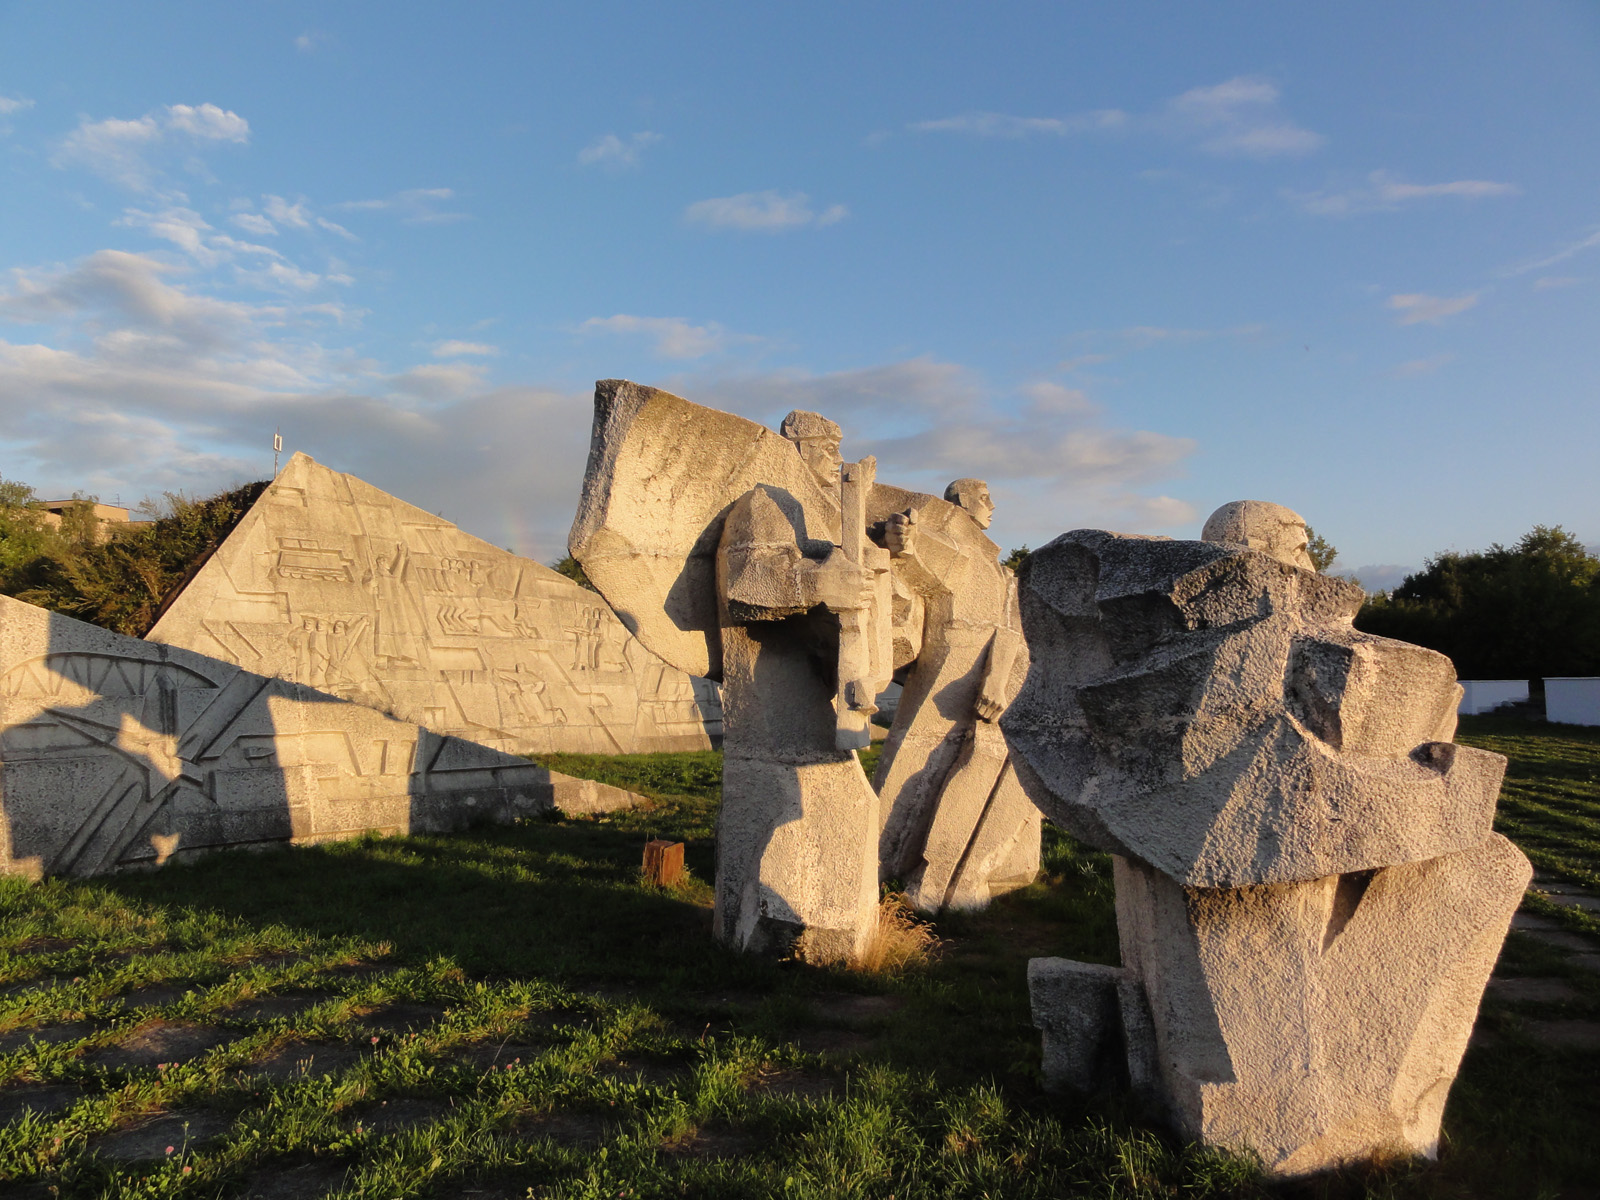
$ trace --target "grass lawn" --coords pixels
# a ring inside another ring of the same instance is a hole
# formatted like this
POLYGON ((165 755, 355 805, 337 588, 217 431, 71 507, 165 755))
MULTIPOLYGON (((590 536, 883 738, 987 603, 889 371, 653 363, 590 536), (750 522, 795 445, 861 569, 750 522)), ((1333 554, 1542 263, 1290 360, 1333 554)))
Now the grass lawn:
MULTIPOLYGON (((943 951, 931 967, 896 976, 868 976, 731 955, 710 942, 709 891, 721 759, 711 753, 606 759, 550 755, 547 765, 646 792, 655 806, 600 818, 219 856, 154 872, 81 882, 0 880, 0 1123, 0 1196, 373 1197, 895 1197, 1563 1197, 1596 1196, 1599 1053, 1549 1049, 1529 1032, 1538 1005, 1488 1000, 1483 1021, 1493 1036, 1470 1051, 1448 1109, 1441 1162, 1373 1167, 1287 1186, 1262 1183, 1247 1161, 1174 1143, 1116 1092, 1078 1103, 1042 1094, 1025 985, 1026 959, 1044 953, 1116 961, 1108 860, 1049 832, 1044 880, 977 915, 938 922, 943 951), (670 892, 640 882, 641 846, 654 835, 687 841, 691 880, 670 892)), ((1514 839, 1593 871, 1600 741, 1463 724, 1463 741, 1516 745, 1504 826, 1514 839)), ((1535 976, 1565 969, 1514 935, 1506 955, 1512 970, 1535 976)), ((1570 970, 1578 996, 1561 1014, 1600 1014, 1600 987, 1570 970)))

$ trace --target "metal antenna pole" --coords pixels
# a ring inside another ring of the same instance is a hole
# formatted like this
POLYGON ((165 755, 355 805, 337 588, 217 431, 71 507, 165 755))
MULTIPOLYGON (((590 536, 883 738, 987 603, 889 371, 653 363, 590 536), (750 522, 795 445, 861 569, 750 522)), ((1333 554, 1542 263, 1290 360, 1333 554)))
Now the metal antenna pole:
POLYGON ((281 430, 275 433, 273 441, 274 447, 274 465, 273 478, 275 479, 279 470, 279 458, 282 448, 281 430))

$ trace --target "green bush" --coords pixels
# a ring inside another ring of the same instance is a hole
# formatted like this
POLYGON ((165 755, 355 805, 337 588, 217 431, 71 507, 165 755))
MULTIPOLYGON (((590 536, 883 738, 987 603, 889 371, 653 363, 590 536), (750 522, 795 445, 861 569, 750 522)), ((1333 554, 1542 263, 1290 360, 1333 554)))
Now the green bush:
POLYGON ((106 541, 97 541, 99 529, 88 499, 68 510, 56 530, 44 524, 44 511, 26 485, 0 482, 0 593, 121 633, 142 638, 154 624, 165 602, 180 589, 237 524, 268 485, 261 481, 197 501, 175 492, 165 494, 166 515, 149 524, 123 530, 112 528, 106 541))

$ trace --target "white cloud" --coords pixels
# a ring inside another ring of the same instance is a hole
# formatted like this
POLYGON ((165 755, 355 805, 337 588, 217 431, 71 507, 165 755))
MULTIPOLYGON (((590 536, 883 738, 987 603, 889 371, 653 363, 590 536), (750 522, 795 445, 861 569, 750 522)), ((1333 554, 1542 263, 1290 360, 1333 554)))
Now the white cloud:
MULTIPOLYGON (((381 212, 396 215, 404 224, 435 224, 450 223, 470 219, 469 214, 440 209, 441 204, 456 197, 452 188, 421 188, 405 190, 386 198, 345 202, 334 206, 340 210, 363 212, 381 212)), ((348 235, 348 231, 335 227, 337 231, 348 235)))
POLYGON ((791 408, 818 411, 839 421, 846 431, 845 457, 876 454, 882 480, 937 494, 954 478, 977 475, 988 480, 1002 507, 997 538, 1038 544, 1064 529, 1086 524, 1125 529, 1167 528, 1194 520, 1194 511, 1184 500, 1140 494, 1136 489, 1175 475, 1196 446, 1192 440, 1149 431, 1117 429, 1101 422, 1097 408, 1081 393, 1039 380, 1020 388, 1024 403, 992 394, 976 373, 959 365, 925 357, 821 375, 798 370, 669 380, 666 385, 700 403, 735 411, 774 427, 791 408))
POLYGON ((1097 408, 1083 390, 1068 387, 1049 381, 1038 381, 1025 385, 1021 390, 1022 394, 1029 397, 1032 411, 1042 415, 1087 414, 1097 412, 1097 408))
POLYGON ((911 123, 908 127, 915 132, 953 133, 992 138, 1019 139, 1035 136, 1063 137, 1091 133, 1150 133, 1174 138, 1213 156, 1261 158, 1304 155, 1322 146, 1326 138, 1300 126, 1281 111, 1279 88, 1265 79, 1240 76, 1212 86, 1194 88, 1170 100, 1158 111, 1138 116, 1119 109, 1104 109, 1063 116, 1028 117, 985 111, 911 123))
POLYGON ((34 104, 33 100, 21 97, 8 97, 0 94, 0 116, 9 115, 32 108, 34 104))
POLYGON ((267 218, 282 226, 304 229, 310 228, 311 219, 303 200, 292 205, 280 196, 268 194, 263 197, 263 205, 267 218))
POLYGON ((613 133, 607 133, 578 153, 578 162, 583 165, 601 165, 620 168, 636 166, 644 149, 663 140, 662 135, 642 130, 631 135, 625 140, 613 133))
POLYGON ((1543 269, 1572 257, 1586 250, 1600 246, 1600 229, 1570 244, 1547 256, 1520 264, 1511 268, 1505 273, 1515 275, 1543 269))
POLYGON ((1314 215, 1341 217, 1381 211, 1394 211, 1406 204, 1443 197, 1474 199, 1520 195, 1522 190, 1514 184, 1481 180, 1461 180, 1430 184, 1404 183, 1383 170, 1369 174, 1367 187, 1337 192, 1283 193, 1307 213, 1314 215))
POLYGON ((446 340, 433 345, 432 352, 435 357, 442 358, 468 356, 497 356, 500 352, 498 348, 489 344, 455 340, 446 340))
POLYGON ((1127 113, 1112 109, 1065 117, 1025 117, 986 111, 971 112, 952 117, 911 123, 908 128, 916 132, 946 132, 1015 140, 1037 135, 1062 136, 1099 130, 1117 130, 1125 127, 1130 119, 1127 113))
POLYGON ((1455 360, 1454 353, 1445 353, 1436 356, 1408 361, 1397 365, 1384 373, 1385 377, 1396 379, 1413 378, 1431 374, 1455 360))
POLYGON ((1401 326, 1421 323, 1440 324, 1446 319, 1474 307, 1482 293, 1472 292, 1461 296, 1453 297, 1439 297, 1426 294, 1398 294, 1388 297, 1387 306, 1398 313, 1397 321, 1401 326))
POLYGON ((1535 280, 1533 287, 1539 290, 1555 289, 1576 286, 1586 281, 1582 277, 1562 276, 1547 276, 1535 280))
POLYGON ((264 216, 250 212, 241 212, 233 215, 230 219, 232 223, 244 230, 257 236, 275 236, 278 232, 275 226, 264 216))
POLYGON ((1202 152, 1223 157, 1263 158, 1304 155, 1320 147, 1327 140, 1321 135, 1299 126, 1279 111, 1280 90, 1265 79, 1240 76, 1213 86, 1194 88, 1170 101, 1155 123, 1176 136, 1193 141, 1202 152))
POLYGON ((653 317, 620 314, 604 318, 590 318, 577 327, 580 334, 603 333, 644 336, 653 339, 655 353, 666 359, 693 359, 717 352, 734 343, 755 340, 746 335, 737 335, 715 322, 695 326, 684 318, 668 317, 653 317))
POLYGON ((560 552, 583 470, 591 413, 588 396, 526 388, 487 389, 479 365, 431 362, 394 372, 321 343, 349 313, 335 305, 286 302, 251 304, 209 298, 193 273, 148 257, 107 249, 66 267, 13 271, 0 286, 0 318, 39 326, 37 341, 0 342, 0 441, 7 447, 8 475, 65 495, 76 489, 130 497, 180 488, 201 494, 270 471, 272 430, 281 425, 287 442, 427 509, 463 522, 481 535, 549 559, 560 552))
POLYGON ((166 152, 193 153, 203 147, 226 143, 242 144, 249 141, 249 122, 236 114, 209 103, 197 106, 171 105, 131 121, 113 118, 95 122, 86 118, 63 140, 50 161, 57 167, 79 165, 136 191, 150 191, 163 173, 157 161, 166 152))
POLYGON ((845 205, 833 205, 820 212, 814 211, 806 193, 780 193, 776 189, 703 200, 690 204, 685 211, 686 221, 710 227, 769 233, 775 233, 810 226, 820 227, 835 224, 849 214, 845 205))
POLYGON ((331 42, 331 37, 324 32, 311 30, 298 35, 294 40, 295 48, 302 53, 312 53, 331 42))

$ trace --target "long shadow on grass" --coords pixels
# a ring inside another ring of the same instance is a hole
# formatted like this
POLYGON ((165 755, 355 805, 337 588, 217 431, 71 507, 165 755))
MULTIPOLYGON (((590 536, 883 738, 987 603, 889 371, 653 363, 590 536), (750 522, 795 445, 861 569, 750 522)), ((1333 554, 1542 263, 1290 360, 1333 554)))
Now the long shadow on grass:
POLYGON ((105 887, 143 902, 219 910, 254 923, 280 923, 325 936, 352 935, 389 944, 397 961, 419 962, 446 957, 473 974, 541 977, 566 982, 658 987, 767 979, 773 968, 723 951, 710 941, 710 910, 669 892, 639 886, 640 836, 594 823, 534 822, 519 827, 482 829, 466 833, 386 839, 376 837, 322 846, 288 848, 249 855, 223 854, 141 876, 121 876, 104 881, 105 887))

